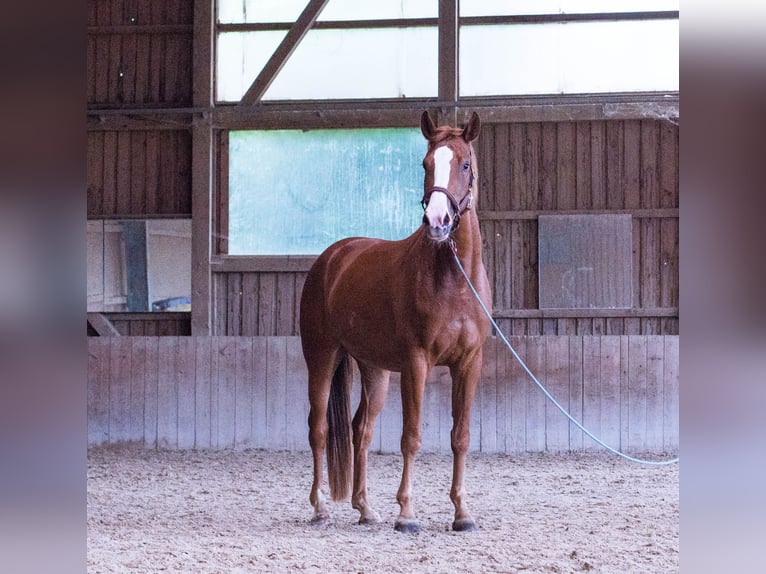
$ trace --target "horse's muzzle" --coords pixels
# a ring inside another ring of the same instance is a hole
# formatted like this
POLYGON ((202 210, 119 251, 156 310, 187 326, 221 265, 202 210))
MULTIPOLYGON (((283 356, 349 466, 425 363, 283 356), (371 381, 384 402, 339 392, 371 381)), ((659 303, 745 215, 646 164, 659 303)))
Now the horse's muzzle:
POLYGON ((434 226, 430 225, 428 219, 424 216, 423 221, 425 226, 427 235, 431 240, 439 242, 447 240, 449 238, 452 227, 452 222, 451 218, 446 224, 434 226))

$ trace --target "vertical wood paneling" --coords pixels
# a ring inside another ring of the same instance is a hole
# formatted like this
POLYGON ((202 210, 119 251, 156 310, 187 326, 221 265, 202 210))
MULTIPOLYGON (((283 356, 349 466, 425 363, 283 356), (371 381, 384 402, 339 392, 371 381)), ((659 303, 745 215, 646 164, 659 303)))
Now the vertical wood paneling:
POLYGON ((98 338, 88 339, 87 406, 87 429, 89 445, 98 445, 110 441, 109 428, 109 407, 110 367, 109 338, 98 338))
POLYGON ((110 337, 110 362, 109 417, 109 431, 110 439, 117 441, 126 441, 131 440, 130 431, 130 394, 131 354, 129 345, 125 345, 122 339, 117 337, 110 337))
MULTIPOLYGON (((558 336, 554 337, 545 337, 545 342, 544 378, 538 377, 558 403, 566 409, 570 411, 569 362, 569 348, 570 338, 565 336, 558 336)), ((545 399, 545 450, 553 452, 562 452, 569 449, 569 424, 567 419, 551 401, 545 399)))
MULTIPOLYGON (((584 356, 583 337, 574 336, 568 338, 569 346, 569 353, 566 376, 568 377, 569 393, 569 402, 568 409, 571 415, 582 424, 583 418, 584 391, 585 381, 583 375, 584 356)), ((563 450, 570 450, 577 451, 583 449, 583 433, 574 424, 568 422, 568 443, 563 450)))
POLYGON ((254 376, 256 372, 254 368, 253 339, 246 337, 240 337, 236 339, 235 360, 235 380, 234 447, 240 449, 255 446, 253 432, 254 410, 254 391, 255 387, 254 376))
MULTIPOLYGON (((114 337, 89 340, 88 403, 88 442, 93 444, 141 441, 150 448, 235 448, 308 449, 306 374, 298 337, 114 337)), ((670 452, 678 449, 678 336, 565 337, 511 337, 510 342, 555 397, 581 422, 609 445, 631 451, 670 452)), ((485 346, 484 372, 472 410, 472 450, 490 452, 557 451, 598 449, 549 402, 498 340, 490 337, 485 346)), ((447 367, 436 367, 429 376, 423 407, 423 450, 449 452, 451 424, 451 381, 447 367)), ((399 374, 392 374, 390 393, 376 430, 372 449, 398 453, 402 419, 399 374)), ((359 400, 359 374, 355 369, 354 406, 359 400)))
POLYGON ((236 363, 236 357, 237 339, 233 337, 217 337, 218 344, 217 367, 218 380, 216 433, 217 449, 233 448, 235 444, 236 414, 236 368, 232 368, 236 363))
POLYGON ((195 448, 195 407, 196 401, 195 392, 196 388, 195 381, 195 341, 190 337, 179 337, 175 339, 178 362, 175 374, 175 386, 177 394, 178 429, 177 434, 178 448, 184 449, 195 448))
POLYGON ((663 452, 673 452, 679 448, 679 397, 680 393, 679 382, 679 368, 680 364, 679 349, 679 337, 665 336, 663 340, 663 351, 664 355, 662 384, 663 406, 662 424, 663 428, 663 452))
POLYGON ((208 449, 212 447, 211 424, 212 403, 211 399, 213 375, 213 339, 209 337, 194 337, 195 349, 195 369, 194 373, 195 393, 194 446, 198 449, 208 449))
POLYGON ((159 355, 158 376, 157 407, 157 447, 162 448, 178 448, 178 401, 177 378, 178 358, 177 347, 178 337, 160 337, 158 351, 159 355))

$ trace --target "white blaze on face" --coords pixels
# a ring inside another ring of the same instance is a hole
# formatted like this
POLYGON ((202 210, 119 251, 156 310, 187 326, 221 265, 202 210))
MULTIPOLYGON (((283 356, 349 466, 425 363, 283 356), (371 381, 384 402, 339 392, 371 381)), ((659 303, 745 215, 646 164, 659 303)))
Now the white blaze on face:
MULTIPOLYGON (((445 145, 435 150, 434 155, 435 168, 434 169, 434 186, 439 187, 447 188, 449 183, 450 175, 450 163, 453 157, 453 153, 451 149, 445 145)), ((425 215, 431 227, 441 227, 446 219, 448 214, 448 197, 443 193, 437 191, 432 193, 426 210, 425 215)))

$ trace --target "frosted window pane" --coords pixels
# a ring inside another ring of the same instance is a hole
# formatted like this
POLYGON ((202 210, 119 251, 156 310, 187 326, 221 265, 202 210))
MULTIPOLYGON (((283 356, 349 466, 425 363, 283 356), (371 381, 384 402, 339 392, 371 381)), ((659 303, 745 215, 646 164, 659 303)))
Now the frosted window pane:
POLYGON ((394 240, 404 238, 413 232, 422 220, 421 200, 423 189, 422 159, 427 147, 419 129, 397 129, 326 130, 236 131, 230 133, 229 170, 229 253, 236 255, 318 254, 335 241, 348 236, 368 236, 394 240))
POLYGON ((678 20, 651 20, 639 21, 491 26, 462 26, 460 33, 460 92, 462 96, 548 94, 601 92, 678 90, 678 20))
MULTIPOLYGON (((408 28, 402 29, 311 30, 303 39, 264 95, 264 100, 289 99, 375 98, 430 97, 437 94, 438 60, 438 40, 436 28, 408 28)), ((284 36, 285 32, 259 32, 219 34, 218 55, 218 101, 239 101, 284 36)))
POLYGON ((670 11, 678 11, 680 2, 675 0, 522 0, 460 0, 460 17, 504 15, 557 14, 631 12, 670 11))
MULTIPOLYGON (((408 18, 438 17, 438 0, 375 0, 374 2, 354 0, 330 0, 320 14, 318 20, 329 21, 408 18)), ((294 22, 307 6, 307 0, 218 0, 218 18, 220 23, 261 23, 294 22)))

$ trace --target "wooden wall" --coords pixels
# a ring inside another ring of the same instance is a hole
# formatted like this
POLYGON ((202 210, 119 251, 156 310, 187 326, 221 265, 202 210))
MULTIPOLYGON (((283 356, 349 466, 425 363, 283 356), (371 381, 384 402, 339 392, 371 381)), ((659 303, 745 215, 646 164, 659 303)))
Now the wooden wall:
POLYGON ((90 106, 110 106, 130 104, 134 107, 172 104, 177 106, 191 104, 192 11, 194 3, 187 0, 88 0, 87 71, 87 101, 90 106))
MULTIPOLYGON (((191 172, 192 140, 188 119, 172 117, 142 122, 136 111, 187 107, 192 104, 193 3, 185 0, 90 0, 88 4, 87 27, 87 103, 90 113, 87 138, 87 215, 89 219, 191 217, 191 172)), ((190 320, 188 314, 159 314, 127 316, 106 314, 121 335, 190 335, 190 320)))
MULTIPOLYGON (((135 441, 148 447, 217 449, 248 448, 308 450, 306 372, 298 337, 116 337, 88 339, 88 445, 135 441)), ((511 337, 511 343, 552 394, 591 431, 612 446, 629 452, 670 453, 678 450, 678 336, 569 336, 511 337)), ((471 451, 499 453, 579 451, 601 449, 559 412, 531 382, 498 339, 490 337, 485 346, 485 367, 472 410, 471 451)), ((445 368, 435 368, 428 380, 423 405, 423 451, 449 452, 451 378, 445 368)), ((401 430, 401 404, 398 375, 393 375, 387 403, 378 421, 372 450, 398 453, 401 430)), ((354 385, 355 404, 359 395, 359 384, 354 385)))
MULTIPOLYGON (((479 213, 484 243, 484 258, 493 291, 495 317, 506 333, 520 335, 678 334, 678 126, 662 120, 600 120, 588 121, 484 123, 478 143, 479 173, 479 213), (626 213, 632 215, 633 310, 575 310, 543 311, 538 309, 538 216, 545 214, 582 214, 626 213)), ((297 336, 298 332, 297 312, 300 290, 307 269, 292 265, 280 271, 272 262, 268 270, 258 271, 250 261, 238 269, 236 260, 227 261, 226 270, 214 273, 214 335, 297 336)), ((225 211, 225 197, 219 211, 225 211)))

